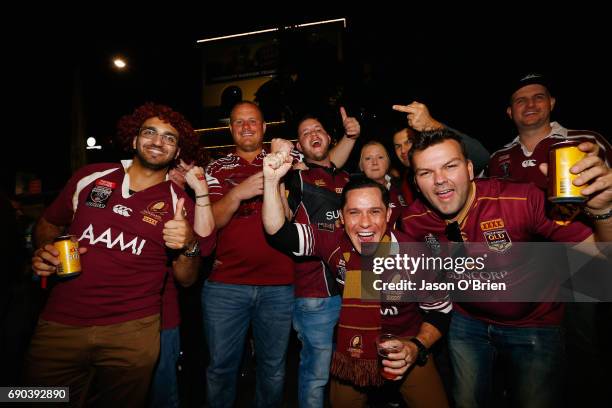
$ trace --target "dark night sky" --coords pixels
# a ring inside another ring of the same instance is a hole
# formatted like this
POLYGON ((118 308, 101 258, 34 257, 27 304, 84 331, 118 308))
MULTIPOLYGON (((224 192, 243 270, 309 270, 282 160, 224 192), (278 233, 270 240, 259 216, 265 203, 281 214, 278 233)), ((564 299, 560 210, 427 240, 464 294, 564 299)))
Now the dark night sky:
MULTIPOLYGON (((82 14, 79 18, 47 21, 33 29, 17 43, 13 55, 23 56, 25 62, 11 79, 17 90, 14 98, 20 123, 31 130, 16 140, 18 163, 16 169, 34 171, 42 175, 44 189, 61 187, 70 173, 69 146, 71 127, 71 100, 75 67, 79 67, 82 75, 83 106, 88 134, 99 137, 113 133, 117 119, 143 102, 150 100, 169 104, 185 114, 197 127, 202 125, 201 94, 201 54, 194 41, 200 38, 329 18, 348 17, 348 27, 345 34, 345 65, 341 68, 349 86, 347 93, 356 99, 346 103, 358 105, 357 98, 368 99, 368 109, 378 112, 393 103, 407 103, 416 99, 427 103, 435 117, 479 139, 492 150, 514 138, 515 133, 505 115, 507 80, 523 72, 536 70, 551 74, 557 85, 558 108, 553 117, 567 127, 592 129, 610 137, 612 132, 607 113, 610 105, 604 95, 609 92, 610 33, 601 10, 585 9, 580 11, 568 10, 565 16, 550 20, 547 12, 517 10, 511 15, 505 12, 480 9, 477 16, 458 18, 450 10, 446 18, 435 17, 432 11, 422 14, 415 11, 384 10, 365 16, 350 12, 300 14, 294 17, 253 16, 244 11, 241 16, 201 14, 179 10, 164 14, 164 10, 150 10, 156 17, 126 15, 122 13, 82 14), (129 72, 118 74, 110 69, 110 57, 116 53, 125 55, 132 64, 129 72), (373 68, 373 81, 366 94, 359 80, 360 66, 369 62, 373 68)), ((9 182, 14 175, 9 172, 5 177, 9 182)))

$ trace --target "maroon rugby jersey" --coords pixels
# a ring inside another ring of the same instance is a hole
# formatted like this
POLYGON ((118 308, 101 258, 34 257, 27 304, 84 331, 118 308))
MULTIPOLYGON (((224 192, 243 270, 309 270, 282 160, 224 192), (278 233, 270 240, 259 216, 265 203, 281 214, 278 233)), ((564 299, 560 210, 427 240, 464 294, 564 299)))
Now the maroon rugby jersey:
MULTIPOLYGON (((294 266, 291 258, 270 246, 265 239, 261 212, 263 200, 262 195, 243 201, 226 226, 218 231, 216 258, 209 280, 232 284, 263 285, 285 285, 293 283, 294 266)), ((218 201, 234 187, 250 176, 262 171, 263 159, 266 153, 263 151, 250 163, 233 152, 209 164, 206 171, 210 197, 212 203, 218 201)))
MULTIPOLYGON (((315 223, 327 224, 330 230, 341 228, 339 216, 342 191, 349 179, 349 174, 334 167, 328 168, 311 163, 307 163, 310 169, 290 172, 286 177, 285 184, 289 207, 294 215, 293 221, 306 224, 315 223)), ((326 297, 338 294, 338 289, 330 270, 321 259, 313 257, 301 257, 295 259, 295 297, 326 297)))
MULTIPOLYGON (((44 213, 44 219, 55 225, 69 225, 69 233, 77 237, 81 246, 89 250, 81 256, 82 273, 75 278, 59 282, 53 289, 41 317, 46 320, 76 326, 108 325, 136 319, 160 313, 162 285, 169 266, 168 250, 163 240, 162 231, 164 224, 173 218, 176 204, 179 198, 184 197, 187 218, 193 225, 194 213, 194 202, 174 183, 166 181, 130 195, 129 190, 129 176, 125 171, 132 163, 127 160, 120 163, 93 164, 83 167, 74 174, 58 197, 44 213)), ((199 239, 203 256, 211 253, 215 242, 214 233, 210 237, 199 239)))
POLYGON ((583 142, 588 141, 598 144, 600 148, 600 156, 607 162, 608 166, 612 165, 612 147, 608 141, 600 135, 594 132, 581 130, 569 130, 564 128, 556 122, 551 122, 552 130, 550 134, 536 145, 533 152, 528 152, 521 143, 518 136, 513 141, 491 155, 488 166, 488 176, 522 182, 533 182, 542 190, 547 190, 547 178, 539 169, 539 164, 548 162, 548 156, 551 145, 563 141, 578 141, 583 142))
MULTIPOLYGON (((546 217, 544 209, 545 194, 532 184, 514 183, 493 179, 477 179, 474 183, 474 195, 470 198, 471 203, 459 223, 464 241, 487 243, 487 234, 494 232, 509 245, 513 242, 527 242, 536 240, 537 236, 560 242, 581 242, 591 235, 591 229, 578 221, 565 226, 559 225, 546 217), (495 226, 494 230, 490 230, 490 226, 495 226)), ((560 324, 563 312, 562 304, 550 303, 488 302, 490 303, 468 304, 455 303, 455 310, 487 322, 518 327, 522 327, 560 324)), ((441 242, 449 242, 444 233, 447 223, 418 198, 408 209, 402 220, 402 229, 408 237, 409 241, 424 242, 430 233, 441 242)), ((511 276, 520 276, 521 264, 508 257, 509 265, 505 265, 511 276)), ((491 248, 504 244, 497 241, 491 248)))
MULTIPOLYGON (((326 230, 324 226, 313 224, 295 224, 298 233, 299 249, 294 255, 301 256, 317 256, 329 265, 337 278, 338 282, 343 286, 345 282, 346 271, 360 271, 362 267, 361 262, 361 256, 354 248, 351 242, 342 229, 337 229, 333 232, 326 230)), ((426 303, 406 302, 381 305, 381 313, 384 317, 384 330, 402 337, 416 336, 424 319, 421 311, 434 311, 447 313, 452 309, 447 297, 441 301, 433 303, 426 303)), ((393 231, 391 240, 403 242, 409 240, 401 232, 393 231)), ((343 304, 350 302, 344 295, 343 304)))

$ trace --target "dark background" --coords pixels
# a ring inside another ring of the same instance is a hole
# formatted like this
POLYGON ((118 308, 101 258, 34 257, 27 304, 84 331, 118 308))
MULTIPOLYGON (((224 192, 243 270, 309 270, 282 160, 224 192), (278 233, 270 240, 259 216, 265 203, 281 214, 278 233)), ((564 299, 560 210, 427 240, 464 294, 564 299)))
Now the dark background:
MULTIPOLYGON (((345 17, 349 20, 344 36, 344 58, 343 63, 327 67, 326 61, 305 55, 302 64, 310 64, 321 73, 321 82, 340 81, 345 89, 343 102, 352 114, 360 114, 380 125, 402 120, 401 115, 390 111, 391 104, 418 100, 427 104, 434 117, 477 138, 492 151, 513 139, 516 133, 505 114, 509 94, 508 83, 527 71, 545 72, 555 81, 554 93, 558 99, 553 118, 569 128, 585 128, 600 132, 609 138, 612 131, 608 118, 610 32, 602 10, 581 4, 564 10, 550 9, 535 10, 532 5, 516 4, 507 11, 483 8, 470 10, 464 5, 448 8, 434 5, 429 10, 403 9, 359 5, 333 12, 308 12, 302 3, 286 4, 280 9, 255 13, 233 4, 222 5, 223 11, 215 12, 212 7, 192 8, 152 6, 147 9, 127 12, 123 7, 110 5, 103 11, 70 10, 70 14, 57 10, 37 10, 36 17, 25 15, 27 23, 5 36, 10 45, 6 52, 5 62, 14 61, 7 76, 9 88, 15 92, 8 99, 11 120, 18 127, 10 141, 14 146, 4 163, 11 163, 3 173, 3 184, 9 192, 14 188, 15 171, 32 171, 42 177, 43 191, 58 190, 71 174, 70 146, 75 78, 80 78, 80 107, 83 113, 85 133, 101 141, 112 138, 118 118, 146 101, 165 103, 184 113, 197 128, 205 125, 201 101, 202 83, 202 55, 196 39, 331 18, 345 17), (125 55, 130 65, 126 72, 115 72, 111 66, 111 57, 117 54, 125 55)), ((390 134, 377 134, 381 126, 373 126, 365 133, 365 138, 389 138, 390 134)), ((93 160, 108 159, 99 153, 93 160)))

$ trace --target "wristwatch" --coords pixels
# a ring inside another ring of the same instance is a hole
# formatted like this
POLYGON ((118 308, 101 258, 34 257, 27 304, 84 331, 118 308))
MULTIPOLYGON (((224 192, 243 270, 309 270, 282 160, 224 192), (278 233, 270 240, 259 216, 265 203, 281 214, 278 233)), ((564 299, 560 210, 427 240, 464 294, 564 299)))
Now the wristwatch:
POLYGON ((196 240, 192 247, 189 249, 185 250, 182 254, 187 257, 195 257, 200 255, 200 251, 199 242, 196 240))
POLYGON ((415 363, 419 366, 423 366, 427 363, 429 351, 428 350, 418 338, 414 337, 410 339, 409 340, 417 346, 418 350, 417 359, 416 357, 415 363))

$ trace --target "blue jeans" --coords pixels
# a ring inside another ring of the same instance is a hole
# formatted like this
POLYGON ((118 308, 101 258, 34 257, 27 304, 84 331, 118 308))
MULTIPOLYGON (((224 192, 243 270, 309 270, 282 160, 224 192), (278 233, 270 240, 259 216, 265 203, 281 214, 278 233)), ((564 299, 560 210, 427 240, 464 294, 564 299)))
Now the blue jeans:
POLYGON ((310 407, 319 408, 324 406, 324 391, 329 378, 330 365, 333 348, 333 334, 335 325, 338 321, 341 305, 341 297, 337 296, 322 298, 296 298, 293 319, 293 325, 302 344, 300 355, 298 390, 298 401, 301 408, 310 407))
POLYGON ((207 395, 209 407, 232 407, 235 399, 237 377, 244 348, 245 338, 250 323, 252 325, 257 364, 256 371, 256 395, 255 406, 262 407, 281 406, 283 395, 286 353, 290 334, 294 299, 292 285, 268 286, 237 285, 206 281, 202 293, 204 329, 210 356, 210 362, 207 372, 207 395))
POLYGON ((506 380, 505 386, 512 407, 557 407, 561 405, 560 397, 563 393, 564 352, 562 330, 558 327, 549 326, 543 327, 511 327, 489 324, 455 312, 452 318, 449 333, 449 346, 455 381, 453 391, 456 407, 485 407, 492 406, 492 397, 493 375, 501 370, 494 370, 495 364, 502 364, 501 368, 506 380))
POLYGON ((179 327, 162 330, 160 334, 160 350, 159 359, 153 377, 150 393, 150 407, 154 407, 165 408, 163 407, 175 408, 179 407, 178 387, 176 367, 180 351, 180 338, 179 327))

